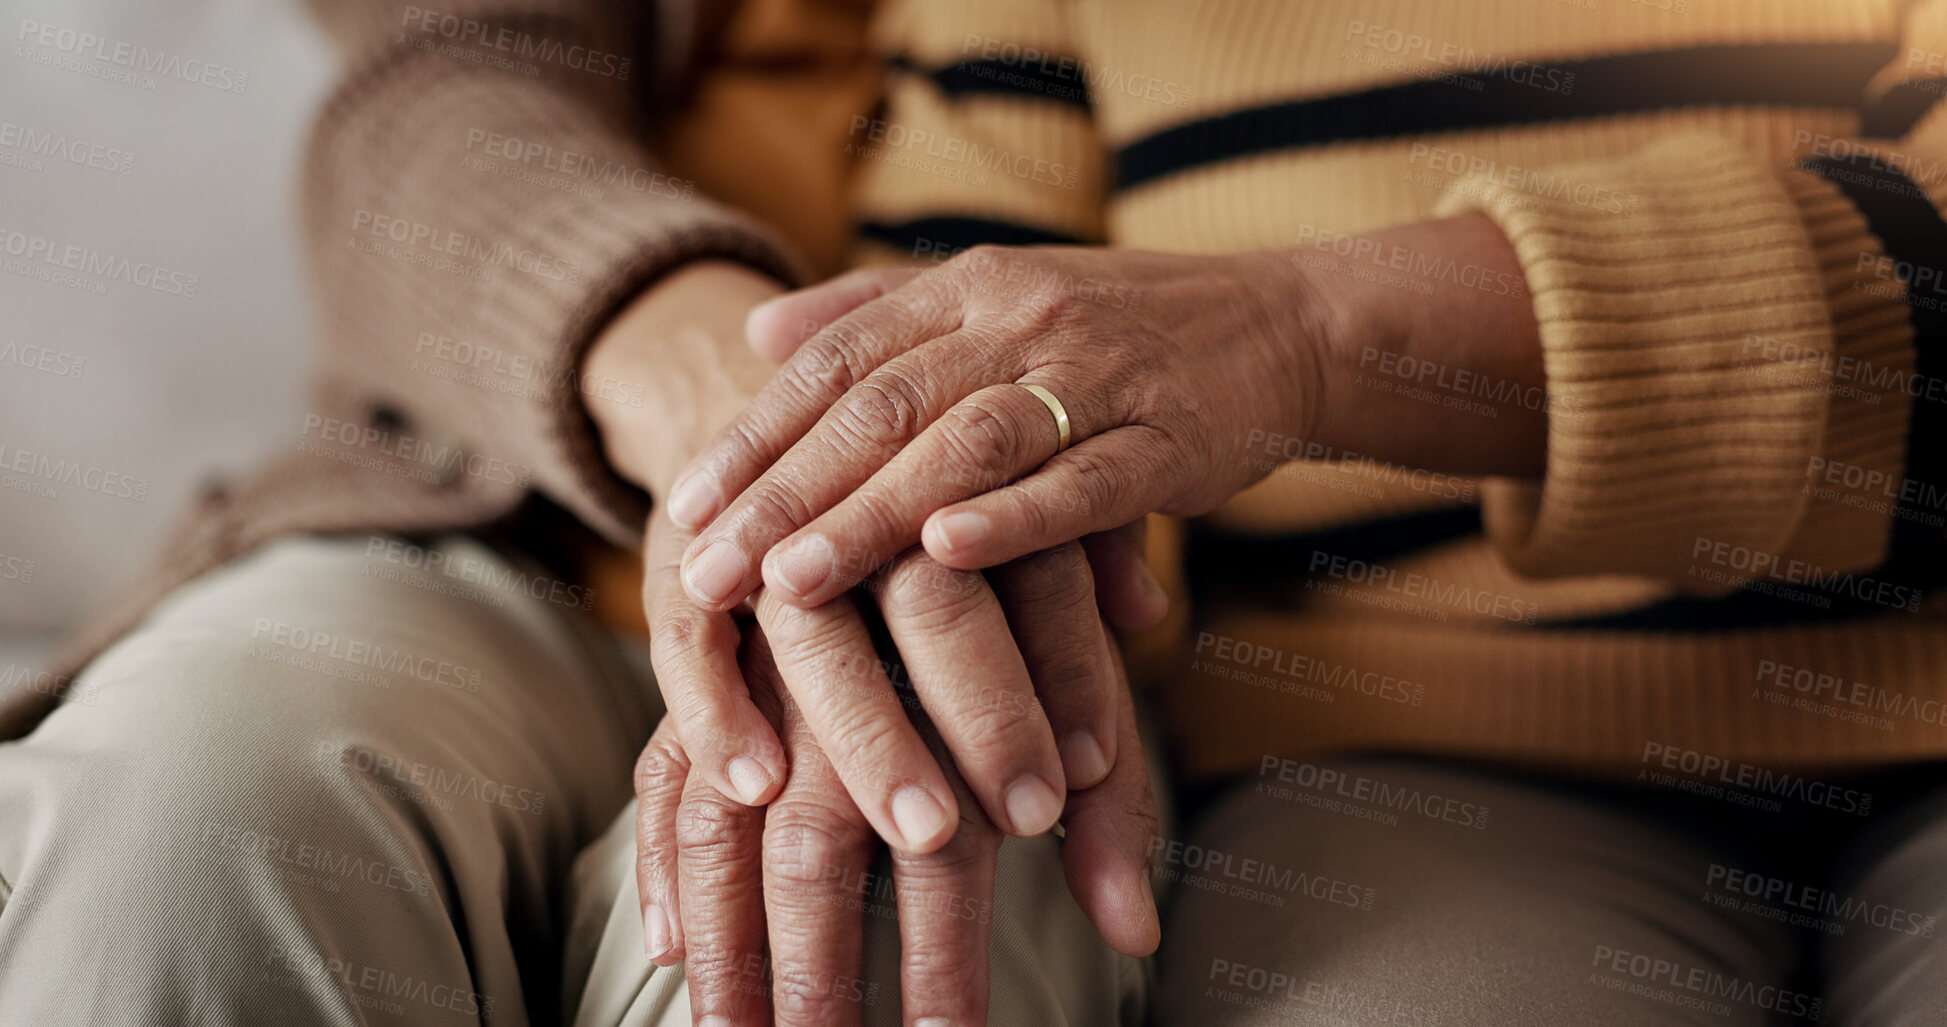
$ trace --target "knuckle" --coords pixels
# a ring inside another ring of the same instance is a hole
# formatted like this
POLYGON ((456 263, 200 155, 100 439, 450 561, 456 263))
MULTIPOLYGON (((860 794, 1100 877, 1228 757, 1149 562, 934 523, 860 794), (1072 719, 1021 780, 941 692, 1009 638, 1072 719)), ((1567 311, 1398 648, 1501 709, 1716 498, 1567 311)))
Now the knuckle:
POLYGON ((801 701, 834 691, 863 677, 870 677, 879 662, 869 650, 855 650, 850 647, 852 636, 838 619, 824 615, 820 610, 802 610, 776 600, 768 600, 760 604, 759 620, 781 666, 792 665, 801 669, 793 675, 791 690, 801 701), (772 604, 778 608, 766 611, 764 607, 772 604))
POLYGON ((876 706, 860 711, 848 711, 830 726, 831 744, 827 751, 841 760, 841 777, 850 789, 855 784, 890 793, 907 778, 895 770, 903 753, 904 739, 912 728, 903 718, 894 716, 890 710, 876 706))
POLYGON ((635 864, 637 881, 662 886, 668 883, 668 872, 675 860, 675 852, 667 845, 652 839, 639 841, 635 864))
POLYGON ((742 530, 754 527, 769 529, 779 525, 801 526, 813 519, 814 511, 802 496, 797 485, 768 474, 749 488, 741 499, 746 505, 744 513, 738 520, 737 529, 742 530))
POLYGON ((1097 515, 1110 505, 1113 497, 1124 494, 1130 490, 1129 468, 1088 450, 1072 450, 1067 454, 1070 458, 1070 465, 1079 486, 1072 498, 1079 516, 1092 523, 1097 519, 1097 515))
POLYGON ((900 862, 900 872, 912 881, 928 887, 964 887, 982 880, 996 858, 1000 841, 999 832, 983 817, 971 817, 962 815, 958 829, 946 845, 931 853, 920 855, 897 853, 893 857, 900 862))
POLYGON ((964 986, 981 968, 981 959, 972 946, 952 937, 932 937, 915 938, 905 958, 906 970, 921 980, 935 980, 939 986, 964 986))
POLYGON ((852 388, 837 407, 832 424, 862 449, 886 458, 896 452, 921 429, 925 419, 924 394, 918 382, 902 370, 882 366, 852 388))
POLYGON ((738 466, 757 460, 768 448, 765 436, 768 426, 764 422, 763 412, 753 407, 727 425, 720 434, 716 444, 711 447, 703 465, 703 470, 721 479, 738 466))
POLYGON ((1006 490, 1000 494, 1008 498, 1011 515, 1025 535, 1031 538, 1046 538, 1057 534, 1062 524, 1062 515, 1073 515, 1073 503, 1064 501, 1058 509, 1045 485, 1023 484, 1006 490))
POLYGON ((835 1007, 846 1000, 833 992, 834 974, 790 967, 774 967, 772 977, 772 995, 774 1008, 783 1027, 796 1024, 829 1023, 837 1019, 835 1007))
POLYGON ((734 751, 741 751, 745 746, 738 743, 742 740, 726 726, 727 712, 716 697, 696 690, 681 693, 670 712, 676 719, 680 741, 686 753, 693 762, 707 762, 724 757, 734 751))
POLYGON ((985 243, 966 248, 942 265, 942 270, 968 275, 979 276, 990 274, 1009 258, 1010 248, 996 244, 985 243))
POLYGON ((1038 605, 1067 607, 1091 604, 1094 596, 1093 575, 1085 552, 1079 542, 1067 542, 1053 548, 1040 551, 1016 561, 1007 574, 1008 587, 1015 598, 1038 605))
POLYGON ((1035 747, 1030 731, 1045 720, 1038 700, 1032 696, 1010 690, 983 686, 974 702, 956 713, 955 719, 961 740, 953 749, 967 763, 977 766, 1001 764, 1010 753, 1035 747))
POLYGON ((1037 683, 1043 691, 1066 700, 1065 708, 1072 717, 1079 711, 1076 707, 1085 701, 1088 716, 1092 721, 1100 708, 1107 705, 1108 696, 1099 683, 1105 679, 1105 662, 1093 639, 1078 641, 1062 641, 1031 654, 1030 670, 1038 678, 1037 683))
POLYGON ((727 856, 747 815, 746 811, 729 800, 718 796, 697 794, 686 798, 679 806, 675 820, 675 838, 678 847, 686 856, 708 861, 715 857, 727 856))
POLYGON ((659 604, 650 627, 650 638, 652 667, 660 674, 668 674, 684 655, 696 652, 713 641, 709 615, 685 602, 659 604))
MULTIPOLYGON (((903 510, 896 494, 875 484, 858 489, 847 501, 850 516, 862 521, 879 538, 897 538, 911 530, 917 530, 917 525, 907 525, 913 516, 903 510)), ((847 548, 839 557, 839 565, 854 578, 865 575, 887 563, 885 555, 862 547, 847 548)))
POLYGON ((685 975, 698 982, 706 989, 737 990, 739 979, 750 974, 748 966, 749 957, 728 946, 720 945, 699 945, 692 943, 686 953, 684 964, 685 975))
POLYGON ((1006 416, 992 395, 975 394, 954 407, 947 416, 946 430, 941 434, 949 462, 967 469, 974 476, 966 484, 974 488, 991 489, 1006 483, 1014 477, 1016 461, 1030 449, 1031 442, 1017 419, 1006 416))
POLYGON ((644 796, 665 791, 681 782, 684 778, 686 771, 676 756, 657 742, 653 742, 638 756, 634 776, 637 796, 644 796))
POLYGON ((975 979, 985 961, 971 946, 951 937, 935 937, 930 934, 916 938, 910 943, 905 960, 907 972, 917 982, 927 982, 918 986, 917 990, 929 992, 965 987, 966 982, 975 979))
POLYGON ((856 353, 859 341, 857 330, 847 324, 829 326, 805 342, 781 372, 787 385, 805 396, 830 402, 841 396, 861 380, 869 370, 856 353))
POLYGON ((920 630, 946 627, 980 602, 985 582, 979 572, 957 570, 936 562, 922 550, 913 550, 896 559, 886 573, 881 601, 884 616, 906 622, 920 630))
POLYGON ((865 852, 868 838, 862 825, 851 822, 825 807, 811 803, 799 801, 775 804, 767 815, 763 843, 763 860, 766 874, 791 884, 808 885, 831 879, 865 852))

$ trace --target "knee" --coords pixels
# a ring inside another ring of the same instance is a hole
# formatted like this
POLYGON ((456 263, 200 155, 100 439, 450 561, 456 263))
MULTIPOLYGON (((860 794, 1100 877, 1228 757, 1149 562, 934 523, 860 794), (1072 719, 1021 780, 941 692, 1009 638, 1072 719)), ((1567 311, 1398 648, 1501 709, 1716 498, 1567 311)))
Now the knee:
MULTIPOLYGON (((164 629, 137 631, 106 653, 85 674, 89 704, 62 707, 41 728, 52 741, 68 740, 100 755, 90 763, 117 780, 108 790, 125 798, 118 817, 159 835, 237 841, 240 831, 267 837, 293 836, 351 807, 369 805, 374 795, 352 783, 351 775, 393 748, 387 726, 401 720, 403 712, 380 677, 362 681, 318 673, 246 633, 200 633, 190 636, 164 629)), ((99 796, 107 781, 83 785, 99 796)), ((99 808, 92 802, 69 804, 78 811, 99 808)))

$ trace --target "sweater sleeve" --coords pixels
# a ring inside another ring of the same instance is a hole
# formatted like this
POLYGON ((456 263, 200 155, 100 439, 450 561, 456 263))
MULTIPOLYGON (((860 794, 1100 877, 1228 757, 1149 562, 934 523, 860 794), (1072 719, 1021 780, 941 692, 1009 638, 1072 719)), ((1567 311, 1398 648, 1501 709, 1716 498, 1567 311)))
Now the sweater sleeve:
POLYGON ((397 418, 405 431, 498 462, 616 542, 638 538, 649 498, 609 469, 583 402, 587 390, 630 386, 587 381, 579 369, 582 353, 612 314, 659 276, 685 262, 711 257, 739 261, 792 282, 796 264, 772 235, 749 219, 697 196, 692 184, 667 175, 644 144, 640 110, 677 87, 702 26, 692 0, 607 5, 588 0, 461 0, 431 8, 385 0, 314 0, 313 7, 345 57, 349 72, 325 105, 309 141, 300 195, 330 373, 366 396, 375 418, 397 418))
POLYGON ((1534 577, 1622 572, 1659 578, 1695 595, 1721 595, 1767 577, 1793 584, 1847 580, 1940 542, 1947 482, 1941 474, 1943 386, 1935 327, 1947 290, 1940 281, 1947 245, 1939 209, 1947 194, 1947 120, 1933 103, 1947 80, 1914 78, 1911 70, 1947 48, 1947 2, 1931 0, 1910 10, 1900 57, 1873 81, 1862 139, 1798 133, 1793 162, 1781 168, 1727 137, 1703 134, 1664 139, 1624 157, 1553 169, 1520 182, 1485 175, 1461 181, 1442 202, 1441 213, 1481 210, 1507 234, 1527 275, 1541 332, 1550 416, 1546 473, 1542 482, 1492 481, 1482 492, 1488 534, 1513 569, 1534 577), (1575 183, 1574 202, 1564 202, 1563 182, 1575 183))

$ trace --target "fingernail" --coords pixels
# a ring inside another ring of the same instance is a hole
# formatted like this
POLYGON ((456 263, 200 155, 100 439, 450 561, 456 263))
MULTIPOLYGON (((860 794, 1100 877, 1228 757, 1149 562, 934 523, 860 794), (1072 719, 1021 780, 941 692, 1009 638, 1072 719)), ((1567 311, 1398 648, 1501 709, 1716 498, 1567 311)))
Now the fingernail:
POLYGON ((937 534, 942 545, 949 551, 958 551, 978 544, 985 540, 991 529, 989 519, 983 514, 967 510, 946 515, 938 521, 937 534))
POLYGON ((1140 877, 1140 885, 1145 904, 1144 914, 1146 922, 1157 917, 1157 907, 1152 885, 1150 873, 1146 867, 1140 877))
POLYGON ((1028 775, 1016 780, 1008 789, 1005 800, 1008 816, 1017 835, 1032 836, 1042 834, 1056 822, 1061 812, 1061 801, 1051 786, 1037 776, 1028 775))
POLYGON ((643 915, 645 944, 645 952, 651 960, 659 958, 668 952, 672 945, 671 932, 667 917, 658 906, 652 904, 645 907, 643 915))
POLYGON ((740 801, 747 805, 756 805, 773 781, 772 776, 754 757, 740 756, 731 761, 726 768, 726 773, 740 801))
POLYGON ((1087 788, 1101 781, 1110 771, 1103 750, 1090 732, 1079 731, 1069 734, 1058 748, 1070 789, 1087 788))
POLYGON ((684 580, 690 591, 698 598, 710 603, 721 603, 727 601, 733 591, 743 579, 749 567, 749 560, 740 548, 728 540, 717 540, 689 561, 684 571, 684 580))
POLYGON ((673 486, 668 497, 668 510, 672 520, 681 525, 699 530, 716 514, 721 501, 720 492, 711 474, 698 471, 685 475, 673 486))
POLYGON ((836 566, 834 551, 829 541, 820 534, 807 535, 769 556, 770 571, 786 591, 800 597, 806 597, 829 579, 836 566))
POLYGON ((916 786, 899 789, 892 799, 891 808, 895 825, 908 849, 917 850, 936 836, 946 824, 945 809, 927 790, 916 786))
POLYGON ((709 1015, 697 1021, 697 1027, 731 1027, 731 1022, 728 1018, 717 1015, 709 1015))
POLYGON ((926 1017, 915 1021, 915 1027, 952 1027, 950 1020, 944 1017, 926 1017))

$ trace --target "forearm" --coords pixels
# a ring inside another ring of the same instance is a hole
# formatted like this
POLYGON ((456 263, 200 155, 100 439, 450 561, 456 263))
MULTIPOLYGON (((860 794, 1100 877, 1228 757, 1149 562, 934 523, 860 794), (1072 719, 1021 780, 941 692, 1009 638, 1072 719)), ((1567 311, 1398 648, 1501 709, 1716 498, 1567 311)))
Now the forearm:
POLYGON ((1512 245, 1486 217, 1478 215, 1414 223, 1355 237, 1336 238, 1296 250, 1300 299, 1324 309, 1318 367, 1323 379, 1313 438, 1303 440, 1338 457, 1350 452, 1382 461, 1464 475, 1540 478, 1545 463, 1550 410, 1539 333, 1530 295, 1512 245))

